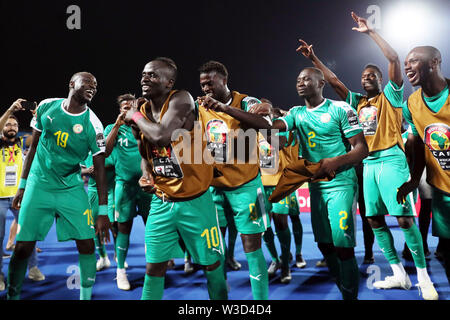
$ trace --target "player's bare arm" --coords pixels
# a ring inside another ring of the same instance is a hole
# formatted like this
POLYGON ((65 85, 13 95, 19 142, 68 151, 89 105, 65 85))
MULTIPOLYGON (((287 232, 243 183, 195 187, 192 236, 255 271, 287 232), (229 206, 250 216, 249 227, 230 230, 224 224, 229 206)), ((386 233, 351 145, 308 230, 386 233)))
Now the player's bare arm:
POLYGON ((259 129, 270 129, 271 127, 270 122, 265 119, 262 115, 254 113, 253 114, 227 105, 209 96, 198 97, 198 100, 200 107, 204 107, 208 110, 213 110, 217 112, 222 112, 227 114, 240 121, 244 126, 248 128, 259 129))
MULTIPOLYGON (((141 118, 135 122, 137 126, 147 140, 152 144, 157 146, 164 147, 170 144, 173 132, 178 129, 192 130, 194 123, 194 102, 192 97, 187 91, 179 91, 173 95, 169 103, 168 109, 160 123, 151 122, 144 118, 141 118)), ((128 123, 134 122, 133 117, 139 111, 132 109, 127 112, 125 118, 125 122, 128 123)))
POLYGON ((320 179, 326 177, 330 179, 334 178, 337 170, 341 167, 349 165, 354 165, 360 162, 367 157, 369 153, 367 143, 362 132, 354 136, 348 139, 348 140, 352 146, 352 150, 345 154, 337 157, 323 159, 320 161, 321 165, 320 169, 316 173, 311 180, 320 179))
POLYGON ((323 63, 315 54, 313 49, 313 45, 308 44, 305 40, 299 39, 300 45, 296 51, 302 53, 306 58, 310 59, 314 66, 322 71, 324 75, 325 79, 332 87, 341 99, 345 101, 348 95, 349 91, 347 88, 333 72, 327 67, 323 63))
POLYGON ((387 41, 380 36, 374 29, 370 28, 368 24, 366 19, 360 17, 353 12, 351 12, 351 16, 358 26, 352 28, 352 30, 369 35, 381 49, 384 55, 387 59, 389 63, 388 70, 389 79, 395 83, 399 86, 403 85, 403 80, 401 67, 400 62, 398 55, 395 50, 391 47, 387 41))

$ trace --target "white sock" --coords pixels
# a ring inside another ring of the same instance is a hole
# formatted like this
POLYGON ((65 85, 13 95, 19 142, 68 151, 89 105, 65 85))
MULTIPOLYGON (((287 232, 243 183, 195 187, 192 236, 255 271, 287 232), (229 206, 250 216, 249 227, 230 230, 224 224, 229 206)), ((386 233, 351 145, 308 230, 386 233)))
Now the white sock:
POLYGON ((393 271, 393 273, 394 277, 399 278, 405 278, 406 276, 406 272, 401 262, 396 264, 392 264, 390 265, 393 271))
POLYGON ((419 283, 426 282, 431 282, 431 280, 429 276, 426 268, 416 268, 417 270, 417 275, 418 281, 419 283))

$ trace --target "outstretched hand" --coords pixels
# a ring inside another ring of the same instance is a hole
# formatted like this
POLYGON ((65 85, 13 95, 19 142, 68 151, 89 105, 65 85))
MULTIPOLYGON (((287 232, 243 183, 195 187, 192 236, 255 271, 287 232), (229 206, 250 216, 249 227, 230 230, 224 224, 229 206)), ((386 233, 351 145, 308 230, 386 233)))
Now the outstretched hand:
POLYGON ((306 58, 311 59, 314 57, 314 53, 313 48, 312 50, 313 45, 309 45, 308 43, 301 39, 299 39, 299 42, 302 44, 296 50, 297 52, 301 52, 306 58))
POLYGON ((352 30, 357 31, 362 33, 366 33, 370 31, 372 31, 371 30, 368 25, 367 20, 361 17, 360 17, 353 12, 351 12, 351 15, 353 19, 358 25, 358 27, 353 27, 352 30))
POLYGON ((21 102, 27 101, 24 99, 18 99, 10 106, 9 110, 14 113, 14 112, 22 110, 25 110, 21 104, 21 102))

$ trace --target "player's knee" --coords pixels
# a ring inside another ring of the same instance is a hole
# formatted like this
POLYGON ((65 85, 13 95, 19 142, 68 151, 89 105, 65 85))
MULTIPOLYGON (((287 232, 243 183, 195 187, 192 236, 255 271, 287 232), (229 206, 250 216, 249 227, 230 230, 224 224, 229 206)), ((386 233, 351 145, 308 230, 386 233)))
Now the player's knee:
POLYGON ((76 243, 78 250, 80 254, 89 255, 94 254, 95 252, 95 243, 93 239, 90 239, 86 240, 77 240, 76 243))
POLYGON ((241 234, 242 243, 243 243, 244 252, 246 253, 250 253, 255 251, 261 248, 261 233, 257 233, 259 234, 255 234, 247 235, 241 234))
POLYGON ((221 263, 220 260, 215 263, 211 265, 205 266, 204 265, 204 270, 210 272, 215 270, 219 267, 221 263))
POLYGON ((377 229, 382 227, 386 225, 384 218, 384 216, 374 216, 372 217, 367 217, 367 219, 372 229, 377 229))
POLYGON ((288 227, 287 215, 279 214, 274 213, 274 217, 273 215, 276 230, 279 231, 283 231, 287 229, 288 227))
POLYGON ((164 277, 167 269, 168 260, 164 262, 160 263, 147 263, 146 268, 146 273, 148 276, 155 277, 164 277))
POLYGON ((318 247, 321 252, 324 256, 329 255, 335 252, 336 250, 336 249, 332 243, 318 243, 318 247))
POLYGON ((14 250, 14 254, 16 258, 21 259, 25 259, 30 257, 35 247, 35 242, 27 242, 17 241, 14 250))
POLYGON ((336 247, 336 251, 338 256, 341 261, 343 261, 351 259, 355 257, 354 248, 348 248, 340 247, 336 247))
POLYGON ((414 223, 413 218, 411 217, 401 216, 403 217, 397 217, 398 223, 400 227, 400 228, 407 229, 411 228, 414 223))

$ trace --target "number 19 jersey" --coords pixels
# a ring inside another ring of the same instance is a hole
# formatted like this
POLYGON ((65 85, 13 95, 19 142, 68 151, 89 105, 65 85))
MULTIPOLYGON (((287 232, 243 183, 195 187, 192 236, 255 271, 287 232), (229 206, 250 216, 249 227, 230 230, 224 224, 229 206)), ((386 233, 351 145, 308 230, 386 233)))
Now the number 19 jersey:
POLYGON ((100 121, 90 108, 86 107, 86 110, 80 114, 72 114, 66 111, 62 106, 64 99, 49 99, 41 102, 37 110, 36 115, 32 122, 31 126, 41 134, 35 155, 28 178, 28 183, 32 182, 47 190, 63 190, 83 186, 83 182, 80 171, 80 164, 88 155, 90 150, 94 156, 105 151, 105 141, 103 133, 103 127, 100 121))

